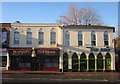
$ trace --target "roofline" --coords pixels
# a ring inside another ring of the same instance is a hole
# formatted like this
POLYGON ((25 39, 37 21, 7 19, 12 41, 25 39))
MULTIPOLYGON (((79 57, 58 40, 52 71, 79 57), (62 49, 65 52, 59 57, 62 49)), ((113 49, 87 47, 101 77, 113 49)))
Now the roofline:
POLYGON ((90 28, 94 29, 97 28, 95 29, 100 29, 103 28, 101 29, 105 28, 109 29, 113 29, 113 32, 115 32, 115 27, 109 26, 96 25, 68 25, 64 26, 64 24, 62 28, 79 28, 83 29, 86 28, 86 29, 90 28))

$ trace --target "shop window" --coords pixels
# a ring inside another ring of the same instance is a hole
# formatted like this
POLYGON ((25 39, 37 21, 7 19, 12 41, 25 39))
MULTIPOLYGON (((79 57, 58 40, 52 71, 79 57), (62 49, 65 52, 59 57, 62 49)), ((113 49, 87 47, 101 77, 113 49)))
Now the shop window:
POLYGON ((14 44, 19 44, 19 32, 17 27, 14 32, 14 44))
POLYGON ((54 29, 52 29, 50 33, 50 44, 55 44, 56 42, 56 33, 54 29))
POLYGON ((87 71, 87 61, 85 53, 82 53, 80 57, 80 70, 83 71, 87 71))
POLYGON ((83 31, 79 31, 78 34, 78 46, 82 46, 83 44, 82 39, 83 41, 82 32, 83 31))
POLYGON ((64 37, 65 45, 66 46, 70 46, 70 35, 68 31, 66 31, 65 34, 65 39, 64 37))
POLYGON ((97 56, 97 70, 103 70, 103 57, 101 53, 100 52, 97 56))
POLYGON ((1 63, 2 62, 1 66, 2 64, 2 67, 6 67, 7 63, 7 56, 1 56, 0 59, 2 59, 1 63))
POLYGON ((40 31, 39 33, 38 40, 38 44, 44 44, 44 32, 40 31))
POLYGON ((106 30, 104 33, 104 46, 108 46, 109 44, 108 40, 109 36, 108 38, 108 32, 106 30))
POLYGON ((105 56, 105 69, 107 70, 111 70, 111 56, 108 52, 105 56))
POLYGON ((94 31, 92 31, 91 34, 91 46, 96 46, 96 36, 94 31))
POLYGON ((30 58, 23 56, 22 55, 19 59, 19 67, 30 67, 30 58))
POLYGON ((72 71, 74 72, 78 72, 78 57, 76 53, 74 53, 72 57, 72 71))
POLYGON ((89 58, 89 70, 90 70, 94 71, 95 69, 95 58, 93 53, 90 53, 89 58))
POLYGON ((32 30, 29 28, 27 31, 27 44, 32 44, 32 30))
POLYGON ((49 67, 50 68, 54 67, 58 67, 58 60, 56 59, 49 59, 51 58, 47 59, 46 57, 45 62, 45 67, 49 67), (56 60, 57 60, 57 61, 56 62, 56 60))
POLYGON ((63 71, 66 72, 68 71, 68 55, 69 54, 65 53, 63 55, 63 71))

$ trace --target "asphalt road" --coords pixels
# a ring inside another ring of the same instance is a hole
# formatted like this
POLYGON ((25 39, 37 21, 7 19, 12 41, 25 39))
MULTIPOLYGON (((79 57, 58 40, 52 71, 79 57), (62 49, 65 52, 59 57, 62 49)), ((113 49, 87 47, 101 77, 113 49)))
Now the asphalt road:
MULTIPOLYGON (((65 74, 57 75, 45 74, 47 75, 41 74, 2 74, 2 78, 1 78, 2 82, 120 82, 120 74, 65 74)), ((0 75, 1 76, 1 73, 0 75)))

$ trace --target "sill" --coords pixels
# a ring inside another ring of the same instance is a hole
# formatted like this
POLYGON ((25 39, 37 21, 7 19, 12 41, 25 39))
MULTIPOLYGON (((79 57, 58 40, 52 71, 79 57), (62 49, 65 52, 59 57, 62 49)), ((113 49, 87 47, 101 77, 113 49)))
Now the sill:
POLYGON ((45 45, 43 44, 37 44, 40 45, 45 45))

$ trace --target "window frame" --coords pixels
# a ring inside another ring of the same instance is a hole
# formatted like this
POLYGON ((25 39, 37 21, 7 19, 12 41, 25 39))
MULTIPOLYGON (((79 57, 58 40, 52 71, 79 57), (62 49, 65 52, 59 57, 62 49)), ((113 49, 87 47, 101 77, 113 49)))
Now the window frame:
POLYGON ((55 29, 51 29, 50 36, 50 44, 56 44, 56 33, 55 29))
POLYGON ((79 31, 78 34, 78 46, 83 46, 83 36, 82 31, 79 31), (81 39, 80 40, 80 38, 81 38, 81 39))
POLYGON ((30 28, 27 30, 27 34, 26 37, 27 35, 26 40, 26 44, 32 44, 32 30, 30 28), (30 35, 30 36, 29 37, 29 35, 30 35))
POLYGON ((66 46, 70 46, 70 35, 69 31, 67 31, 65 32, 64 45, 66 46))
POLYGON ((92 31, 91 34, 91 46, 96 46, 96 36, 95 31, 92 31))
POLYGON ((19 33, 18 28, 16 28, 14 32, 14 43, 15 45, 19 44, 20 38, 20 31, 19 33), (16 37, 17 36, 19 37, 16 37))

